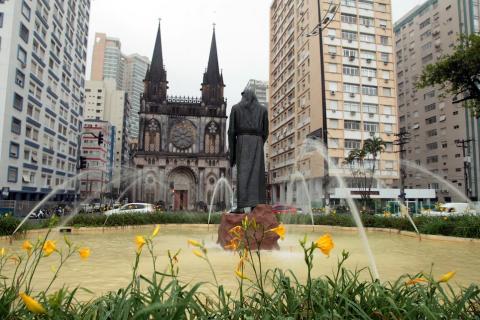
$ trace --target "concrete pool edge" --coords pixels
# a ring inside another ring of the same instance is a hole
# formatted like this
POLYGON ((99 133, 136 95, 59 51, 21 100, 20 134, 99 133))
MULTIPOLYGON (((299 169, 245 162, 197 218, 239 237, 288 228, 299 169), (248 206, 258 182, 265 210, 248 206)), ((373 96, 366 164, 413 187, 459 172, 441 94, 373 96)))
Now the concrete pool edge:
MULTIPOLYGON (((113 227, 64 227, 65 234, 78 234, 116 231, 141 229, 154 228, 155 224, 150 224, 146 225, 133 225, 113 227)), ((448 241, 453 242, 463 242, 480 243, 480 239, 472 238, 467 238, 451 236, 426 234, 419 234, 422 240, 448 241)), ((370 227, 364 229, 369 233, 378 232, 396 234, 407 237, 419 238, 415 232, 386 228, 370 227)), ((293 226, 297 228, 325 228, 334 230, 349 231, 353 232, 357 231, 357 227, 350 227, 326 225, 318 225, 286 224, 288 232, 288 226, 293 226)), ((177 227, 189 227, 193 226, 205 228, 218 228, 218 224, 213 224, 209 225, 205 224, 160 224, 160 226, 177 227)), ((48 229, 33 229, 31 230, 27 230, 26 233, 18 233, 19 238, 23 238, 29 235, 45 234, 48 229)), ((1 236, 0 239, 5 240, 9 240, 11 236, 1 236)), ((58 227, 51 230, 54 231, 59 231, 58 227)))

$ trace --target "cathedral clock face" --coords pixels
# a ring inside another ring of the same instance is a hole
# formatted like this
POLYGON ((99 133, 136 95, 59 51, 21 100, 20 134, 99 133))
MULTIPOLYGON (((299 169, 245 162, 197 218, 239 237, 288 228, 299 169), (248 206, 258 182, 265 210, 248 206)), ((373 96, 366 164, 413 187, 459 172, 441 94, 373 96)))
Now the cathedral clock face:
POLYGON ((195 129, 193 125, 188 121, 183 121, 174 125, 171 130, 170 137, 171 141, 177 148, 182 149, 186 149, 190 147, 193 143, 195 138, 195 129))

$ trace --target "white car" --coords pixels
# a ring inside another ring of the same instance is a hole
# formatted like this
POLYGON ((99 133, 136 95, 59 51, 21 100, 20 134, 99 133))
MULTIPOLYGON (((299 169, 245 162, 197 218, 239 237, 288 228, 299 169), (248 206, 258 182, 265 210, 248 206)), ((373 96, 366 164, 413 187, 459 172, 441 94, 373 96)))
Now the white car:
POLYGON ((440 205, 440 211, 433 210, 425 211, 424 212, 425 215, 434 216, 448 216, 469 215, 474 215, 476 214, 476 210, 471 207, 470 204, 466 203, 446 203, 440 205))
POLYGON ((152 204, 144 203, 128 203, 116 209, 109 210, 104 212, 104 214, 108 216, 114 214, 135 213, 143 214, 146 213, 154 213, 155 210, 153 205, 152 204))

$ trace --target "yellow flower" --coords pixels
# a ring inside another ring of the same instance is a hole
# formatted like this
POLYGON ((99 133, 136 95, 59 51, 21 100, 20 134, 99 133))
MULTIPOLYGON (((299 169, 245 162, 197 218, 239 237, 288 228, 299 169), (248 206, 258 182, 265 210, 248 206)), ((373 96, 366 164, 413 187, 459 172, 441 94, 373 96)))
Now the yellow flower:
POLYGON ((449 272, 443 275, 439 278, 438 282, 447 282, 457 273, 453 271, 452 271, 450 272, 449 272))
POLYGON ((236 276, 240 278, 241 279, 245 280, 249 280, 249 278, 245 276, 243 272, 241 270, 237 269, 235 271, 236 276))
POLYGON ((151 239, 152 238, 156 237, 159 232, 160 228, 160 225, 156 225, 154 230, 153 231, 151 235, 151 239))
POLYGON ((26 306, 28 310, 36 314, 42 314, 46 313, 46 311, 44 307, 34 299, 23 292, 19 294, 21 298, 26 306))
POLYGON ((285 237, 286 229, 283 224, 281 224, 275 228, 269 230, 267 230, 275 233, 283 240, 285 237))
POLYGON ((192 250, 193 254, 200 258, 204 258, 202 251, 198 250, 193 250, 193 252, 192 250))
POLYGON ((195 240, 190 239, 186 242, 190 245, 197 247, 203 247, 203 245, 199 242, 195 240))
POLYGON ((145 238, 142 236, 136 236, 135 240, 137 247, 137 251, 138 253, 141 252, 143 246, 146 242, 145 238))
POLYGON ((232 228, 229 231, 229 233, 239 236, 237 235, 240 235, 243 230, 241 226, 236 226, 232 228))
POLYGON ((325 234, 315 241, 315 246, 321 250, 323 254, 329 256, 330 251, 334 248, 334 244, 333 240, 329 234, 325 234))
POLYGON ((22 245, 22 249, 28 252, 29 256, 31 253, 31 249, 32 251, 33 245, 27 240, 25 240, 22 245))
POLYGON ((81 259, 83 260, 87 260, 89 257, 91 253, 90 249, 86 247, 82 248, 81 247, 78 251, 81 259))
POLYGON ((406 285, 412 285, 423 282, 428 282, 428 280, 424 278, 413 278, 415 279, 410 279, 410 280, 405 282, 406 285))
POLYGON ((1 257, 5 256, 6 252, 6 249, 2 247, 0 250, 0 257, 1 257))
POLYGON ((46 240, 43 247, 44 255, 47 257, 57 250, 56 247, 55 241, 51 240, 46 240))
POLYGON ((224 249, 228 249, 235 250, 238 248, 240 240, 239 238, 233 238, 233 239, 229 241, 229 243, 224 246, 224 249))

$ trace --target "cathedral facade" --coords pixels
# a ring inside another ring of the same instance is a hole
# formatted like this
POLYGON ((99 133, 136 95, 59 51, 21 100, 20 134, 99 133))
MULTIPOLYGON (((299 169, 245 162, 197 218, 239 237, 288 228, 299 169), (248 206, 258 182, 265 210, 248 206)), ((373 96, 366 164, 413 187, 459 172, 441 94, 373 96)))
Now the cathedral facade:
MULTIPOLYGON (((223 177, 227 177, 229 170, 226 145, 227 108, 223 93, 225 85, 219 68, 216 43, 215 30, 213 32, 208 64, 201 85, 201 98, 175 97, 167 95, 168 84, 166 71, 163 62, 161 31, 159 26, 151 64, 144 80, 144 92, 141 98, 141 105, 139 115, 139 137, 138 146, 133 158, 134 169, 131 178, 134 184, 133 200, 137 202, 160 203, 170 210, 190 210, 204 208, 210 203, 217 181, 223 177)), ((226 201, 224 193, 215 196, 214 203, 220 205, 226 201)))

